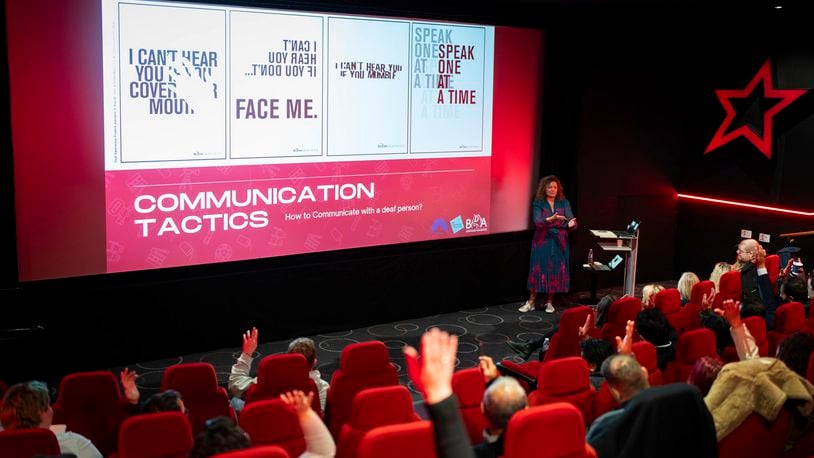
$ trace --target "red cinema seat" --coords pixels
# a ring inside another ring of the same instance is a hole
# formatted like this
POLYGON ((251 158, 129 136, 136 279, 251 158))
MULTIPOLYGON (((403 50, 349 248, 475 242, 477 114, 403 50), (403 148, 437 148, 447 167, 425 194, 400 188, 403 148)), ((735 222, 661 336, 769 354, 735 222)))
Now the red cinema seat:
POLYGON ((593 308, 586 306, 576 306, 568 309, 561 314, 558 331, 551 338, 549 348, 544 357, 544 362, 563 357, 580 356, 581 352, 579 334, 579 328, 583 326, 588 316, 593 317, 593 308))
POLYGON ((337 446, 336 458, 352 458, 356 457, 362 437, 369 431, 377 427, 403 423, 407 423, 420 420, 413 410, 412 398, 406 387, 400 385, 392 386, 364 389, 355 396, 349 421, 342 427, 337 446))
POLYGON ((781 269, 780 266, 780 256, 776 254, 766 256, 765 261, 765 266, 767 270, 768 276, 773 288, 773 294, 777 295, 777 281, 781 269))
POLYGON ((487 427, 488 422, 481 409, 481 404, 485 388, 485 384, 483 375, 478 367, 456 371, 453 375, 452 382, 452 388, 458 399, 460 406, 460 410, 470 439, 470 443, 474 445, 483 441, 483 430, 487 427))
POLYGON ((192 449, 193 439, 188 418, 182 413, 173 411, 140 415, 130 417, 122 423, 118 438, 118 458, 179 458, 186 457, 192 449))
POLYGON ((718 442, 719 458, 740 458, 751 456, 765 458, 779 458, 783 456, 789 425, 790 415, 785 409, 781 409, 774 422, 769 422, 758 414, 752 413, 733 431, 718 442))
POLYGON ((117 435, 122 421, 129 416, 132 407, 122 395, 116 378, 109 370, 69 374, 61 381, 57 400, 53 406, 54 414, 53 424, 65 424, 68 430, 79 434, 90 440, 104 456, 111 453, 117 449, 117 435))
POLYGON ((678 336, 682 333, 685 327, 684 322, 685 317, 681 303, 681 296, 679 291, 674 288, 661 290, 655 297, 655 307, 663 313, 670 324, 675 330, 678 336))
POLYGON ((239 418, 239 425, 249 436, 253 446, 275 445, 285 449, 290 456, 297 457, 305 451, 306 447, 302 430, 296 413, 280 399, 258 401, 246 405, 239 418))
POLYGON ((340 359, 340 368, 334 372, 327 395, 325 421, 334 438, 338 438, 343 424, 348 421, 351 413, 352 402, 356 394, 364 389, 385 386, 398 385, 398 377, 396 369, 390 362, 387 349, 381 341, 370 341, 348 345, 343 349, 340 359))
POLYGON ((569 357, 550 361, 542 366, 537 379, 538 383, 537 389, 528 396, 529 406, 552 404, 558 402, 569 402, 579 409, 586 423, 589 424, 594 420, 593 409, 596 392, 590 383, 588 366, 586 361, 579 357, 569 357))
POLYGON ((257 383, 251 386, 246 392, 244 397, 247 404, 261 400, 275 399, 284 393, 295 390, 299 390, 305 393, 312 392, 316 394, 312 401, 312 409, 319 414, 322 414, 316 384, 309 376, 310 368, 305 357, 301 354, 295 353, 269 355, 262 359, 258 368, 257 383))
POLYGON ((262 446, 258 447, 253 447, 246 449, 222 453, 213 455, 213 458, 290 458, 290 455, 282 448, 275 446, 262 446))
POLYGON ((619 404, 613 396, 607 383, 607 381, 603 381, 598 392, 596 393, 594 405, 594 416, 597 418, 610 411, 619 408, 619 404))
POLYGON ((658 362, 656 348, 649 342, 643 341, 633 343, 632 350, 636 359, 642 367, 646 368, 648 372, 648 381, 651 386, 657 386, 663 384, 663 376, 657 364, 658 362))
POLYGON ((642 305, 640 300, 634 297, 624 297, 612 303, 608 313, 608 322, 603 325, 600 331, 601 338, 610 341, 615 348, 616 342, 614 337, 624 337, 626 325, 628 320, 635 321, 637 315, 642 309, 642 305))
POLYGON ((769 346, 765 318, 758 316, 751 316, 741 320, 754 338, 760 356, 764 357, 769 356, 769 346))
POLYGON ((359 448, 358 458, 437 458, 435 440, 432 425, 430 421, 415 422, 379 427, 368 432, 362 439, 359 448))
POLYGON ((0 432, 0 454, 5 458, 30 458, 37 455, 50 456, 56 456, 60 455, 60 448, 57 440, 53 432, 44 428, 32 428, 30 429, 24 429, 5 431, 0 432))
POLYGON ((584 421, 579 410, 569 403, 555 403, 549 405, 534 407, 520 411, 512 416, 505 433, 504 458, 525 458, 529 457, 544 458, 554 458, 567 457, 571 458, 586 457, 597 457, 593 448, 585 442, 585 432, 584 421))
POLYGON ((693 367, 697 359, 703 356, 708 356, 715 359, 719 359, 716 348, 716 340, 714 332, 705 328, 700 328, 685 333, 679 338, 677 347, 675 360, 669 362, 665 370, 664 379, 665 383, 682 382, 686 382, 693 367))
POLYGON ((722 301, 730 299, 737 301, 742 301, 741 275, 740 271, 731 271, 725 273, 720 277, 719 284, 719 291, 715 298, 714 305, 715 308, 721 308, 722 301))
POLYGON ((702 310, 702 301, 704 296, 709 294, 716 289, 713 281, 705 280, 694 285, 691 291, 690 301, 684 306, 683 310, 685 330, 692 330, 702 327, 701 323, 700 314, 702 310))
POLYGON ((767 332, 769 356, 775 356, 778 348, 784 339, 797 332, 804 331, 806 327, 805 310, 804 305, 799 302, 789 302, 777 308, 774 320, 774 329, 767 332))
POLYGON ((214 368, 210 363, 189 363, 171 366, 164 371, 162 382, 162 391, 172 389, 179 392, 189 413, 193 436, 201 431, 207 419, 223 416, 236 420, 235 412, 231 405, 225 388, 219 386, 214 368))

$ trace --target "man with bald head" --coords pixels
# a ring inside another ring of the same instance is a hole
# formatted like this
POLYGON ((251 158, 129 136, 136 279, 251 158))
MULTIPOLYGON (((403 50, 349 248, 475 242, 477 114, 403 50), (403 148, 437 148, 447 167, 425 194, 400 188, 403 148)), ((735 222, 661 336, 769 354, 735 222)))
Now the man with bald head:
POLYGON ((773 290, 765 264, 766 253, 762 246, 754 239, 744 239, 739 243, 736 253, 737 257, 736 264, 741 273, 742 305, 741 315, 745 317, 755 315, 762 316, 766 319, 767 329, 772 329, 776 303, 773 296, 773 290))
POLYGON ((528 403, 525 391, 515 378, 502 376, 493 380, 485 390, 481 407, 485 416, 489 422, 489 426, 484 431, 484 441, 474 447, 477 458, 490 458, 503 456, 503 434, 510 419, 515 413, 526 408, 528 403))
POLYGON ((593 445, 603 437, 623 415, 628 402, 643 391, 649 388, 648 375, 646 368, 642 367, 632 355, 618 354, 607 358, 602 365, 601 371, 607 382, 613 397, 620 404, 620 408, 606 413, 596 419, 591 425, 586 434, 586 440, 589 444, 593 445))

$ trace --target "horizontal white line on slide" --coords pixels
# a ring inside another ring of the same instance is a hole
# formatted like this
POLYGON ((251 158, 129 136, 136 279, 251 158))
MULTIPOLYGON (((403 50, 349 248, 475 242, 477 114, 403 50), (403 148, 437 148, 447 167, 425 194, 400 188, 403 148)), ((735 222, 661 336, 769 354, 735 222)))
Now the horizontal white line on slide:
POLYGON ((383 173, 354 174, 338 175, 313 176, 293 177, 258 179, 231 180, 217 181, 191 182, 185 182, 141 185, 134 185, 133 188, 144 188, 166 186, 174 186, 193 185, 253 182, 277 181, 286 180, 317 179, 326 178, 339 178, 373 176, 400 175, 435 173, 452 173, 473 172, 475 169, 452 169, 450 170, 433 170, 383 173))

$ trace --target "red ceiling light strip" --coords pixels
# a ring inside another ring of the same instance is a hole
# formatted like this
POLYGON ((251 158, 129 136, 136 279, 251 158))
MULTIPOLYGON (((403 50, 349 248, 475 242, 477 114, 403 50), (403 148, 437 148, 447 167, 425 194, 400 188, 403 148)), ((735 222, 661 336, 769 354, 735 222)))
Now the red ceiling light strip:
POLYGON ((692 200, 715 203, 732 206, 750 208, 775 212, 789 214, 804 216, 814 216, 814 212, 808 212, 797 210, 755 204, 721 199, 686 194, 678 193, 678 197, 684 199, 692 200))

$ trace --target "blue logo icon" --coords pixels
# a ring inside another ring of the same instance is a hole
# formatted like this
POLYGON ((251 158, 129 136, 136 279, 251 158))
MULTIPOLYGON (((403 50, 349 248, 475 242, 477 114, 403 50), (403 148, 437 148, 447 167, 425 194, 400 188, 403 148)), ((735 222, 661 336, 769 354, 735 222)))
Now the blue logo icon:
POLYGON ((463 229, 464 227, 463 221, 460 215, 450 221, 450 223, 453 233, 456 233, 463 229))
POLYGON ((448 223, 442 218, 438 218, 432 223, 431 228, 431 233, 435 235, 445 235, 449 233, 450 229, 448 223))

